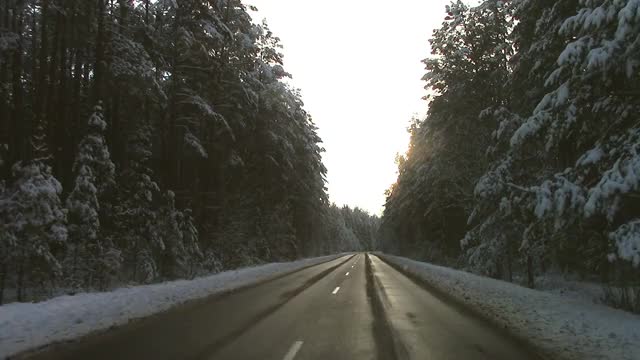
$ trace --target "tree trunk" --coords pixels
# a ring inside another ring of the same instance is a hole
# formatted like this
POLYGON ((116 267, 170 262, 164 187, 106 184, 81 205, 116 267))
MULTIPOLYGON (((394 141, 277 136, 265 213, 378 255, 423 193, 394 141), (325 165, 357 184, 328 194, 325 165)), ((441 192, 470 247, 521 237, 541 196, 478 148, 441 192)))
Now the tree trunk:
POLYGON ((70 102, 68 84, 68 78, 71 73, 71 62, 68 58, 67 42, 70 38, 69 27, 69 19, 67 14, 59 14, 61 38, 59 44, 59 64, 58 71, 59 84, 57 114, 57 118, 53 118, 49 121, 55 121, 56 128, 55 135, 56 133, 57 154, 59 155, 57 163, 58 172, 61 176, 58 179, 62 182, 63 186, 70 187, 73 181, 72 167, 75 156, 76 144, 71 133, 79 131, 68 122, 68 109, 70 102))
POLYGON ((24 112, 24 106, 22 78, 22 71, 23 65, 22 61, 23 45, 24 41, 22 32, 23 28, 23 10, 22 0, 15 5, 12 26, 18 37, 18 44, 13 53, 12 80, 13 100, 13 123, 16 131, 11 133, 16 135, 10 139, 17 139, 12 141, 14 144, 13 148, 17 149, 16 156, 13 162, 20 160, 30 160, 32 156, 31 140, 32 130, 32 125, 30 119, 25 119, 24 112))
MULTIPOLYGON (((12 136, 10 136, 11 132, 11 128, 9 112, 9 95, 5 90, 5 85, 8 81, 8 61, 2 59, 0 66, 0 135, 0 143, 6 144, 10 144, 12 136)), ((8 179, 10 175, 12 162, 11 161, 10 152, 14 149, 9 149, 5 153, 4 149, 0 149, 0 157, 4 158, 7 161, 0 168, 0 178, 8 179)))
POLYGON ((105 58, 105 36, 104 21, 105 7, 104 0, 98 0, 98 29, 97 33, 95 57, 94 74, 94 95, 93 104, 97 104, 103 98, 104 76, 105 68, 104 70, 105 58))
MULTIPOLYGON (((59 56, 58 52, 59 44, 64 36, 62 32, 62 14, 58 10, 56 17, 54 36, 51 46, 49 67, 48 72, 48 88, 45 95, 47 100, 46 107, 46 116, 43 116, 42 123, 47 130, 49 153, 48 155, 53 156, 52 163, 54 174, 58 179, 62 179, 63 174, 60 167, 58 166, 62 159, 62 154, 60 150, 64 145, 60 141, 58 134, 60 130, 60 125, 56 123, 57 118, 57 114, 60 110, 58 100, 62 95, 57 87, 58 85, 58 68, 64 64, 59 64, 59 56)), ((71 162, 74 160, 68 160, 71 162)))
MULTIPOLYGON (((177 114, 177 101, 178 85, 180 82, 180 70, 178 46, 173 47, 171 62, 171 72, 172 76, 169 93, 169 102, 167 114, 167 119, 165 127, 166 134, 164 134, 166 146, 164 153, 165 159, 165 185, 169 188, 177 188, 179 167, 178 166, 178 141, 177 137, 183 130, 178 131, 176 120, 177 114)), ((181 24, 183 13, 182 7, 176 8, 176 16, 173 23, 174 43, 177 45, 179 40, 178 30, 181 24)))
POLYGON ((531 256, 527 254, 527 269, 528 287, 533 289, 535 284, 534 283, 534 276, 533 261, 531 256))
MULTIPOLYGON (((43 0, 42 4, 41 21, 40 20, 41 32, 40 55, 37 64, 34 62, 34 66, 33 77, 38 76, 37 81, 34 81, 34 103, 33 107, 34 117, 34 124, 38 124, 40 121, 44 121, 46 105, 45 99, 46 95, 44 92, 47 87, 48 39, 47 29, 48 31, 47 21, 49 4, 49 0, 43 0)), ((34 48, 34 58, 36 54, 37 41, 35 41, 35 33, 33 42, 34 48)))
MULTIPOLYGON (((84 124, 81 124, 80 117, 82 101, 82 71, 83 59, 84 61, 83 52, 85 50, 80 49, 78 45, 80 36, 78 34, 77 23, 79 15, 75 10, 71 22, 73 48, 75 48, 73 52, 73 67, 72 74, 73 72, 72 85, 72 111, 71 126, 75 129, 84 129, 84 124)), ((76 132, 73 140, 73 144, 77 144, 82 136, 76 132)))
POLYGON ((24 288, 24 259, 25 257, 24 250, 22 250, 22 255, 19 261, 18 269, 17 274, 17 285, 16 283, 17 291, 17 299, 15 299, 19 302, 23 302, 24 300, 24 292, 23 294, 24 288))
POLYGON ((6 261, 2 261, 4 262, 0 268, 0 304, 1 306, 4 302, 4 292, 6 280, 7 272, 7 266, 6 261))
POLYGON ((507 272, 508 280, 509 282, 513 282, 513 267, 512 261, 513 263, 513 258, 510 244, 507 244, 507 272))

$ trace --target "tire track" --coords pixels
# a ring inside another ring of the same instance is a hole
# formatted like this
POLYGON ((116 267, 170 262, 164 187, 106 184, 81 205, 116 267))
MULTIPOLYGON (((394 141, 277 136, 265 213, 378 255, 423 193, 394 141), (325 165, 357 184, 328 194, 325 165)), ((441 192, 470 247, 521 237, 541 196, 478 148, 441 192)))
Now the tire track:
POLYGON ((368 254, 366 254, 365 264, 367 297, 369 298, 373 314, 373 331, 378 355, 378 359, 389 360, 404 360, 408 359, 408 353, 393 328, 388 318, 384 305, 389 306, 387 301, 385 302, 383 296, 387 296, 379 285, 374 273, 371 261, 368 254))

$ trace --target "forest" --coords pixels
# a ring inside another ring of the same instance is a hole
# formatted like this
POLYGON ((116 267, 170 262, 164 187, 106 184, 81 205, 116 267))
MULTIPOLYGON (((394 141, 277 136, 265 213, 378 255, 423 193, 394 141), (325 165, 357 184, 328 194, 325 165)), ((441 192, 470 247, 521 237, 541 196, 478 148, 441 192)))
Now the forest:
POLYGON ((0 5, 0 302, 41 300, 61 293, 109 289, 120 284, 136 284, 191 277, 252 264, 375 247, 379 219, 359 209, 342 208, 329 204, 322 155, 324 150, 311 116, 305 110, 299 91, 288 84, 279 40, 265 23, 256 23, 250 16, 258 10, 237 0, 1 0, 0 5))
POLYGON ((443 22, 430 39, 431 55, 424 60, 428 112, 425 118, 414 119, 408 128, 411 138, 408 153, 397 157, 399 179, 387 192, 387 200, 380 231, 383 250, 469 270, 477 273, 534 287, 536 276, 553 270, 604 283, 612 305, 640 312, 640 117, 640 1, 552 0, 484 1, 474 7, 457 0, 447 7, 443 22))

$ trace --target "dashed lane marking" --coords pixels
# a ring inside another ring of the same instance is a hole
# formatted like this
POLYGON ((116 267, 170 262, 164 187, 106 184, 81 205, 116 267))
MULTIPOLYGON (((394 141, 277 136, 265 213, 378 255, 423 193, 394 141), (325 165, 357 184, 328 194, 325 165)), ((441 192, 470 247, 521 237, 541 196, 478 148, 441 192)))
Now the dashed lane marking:
POLYGON ((303 341, 297 341, 295 342, 294 342, 289 350, 285 356, 283 360, 293 360, 301 348, 303 344, 303 341))

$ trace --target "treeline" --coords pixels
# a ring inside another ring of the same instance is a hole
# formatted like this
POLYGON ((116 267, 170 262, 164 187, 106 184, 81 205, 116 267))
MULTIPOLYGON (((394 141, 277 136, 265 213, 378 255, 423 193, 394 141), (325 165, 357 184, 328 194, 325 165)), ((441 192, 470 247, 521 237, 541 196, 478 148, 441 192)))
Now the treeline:
POLYGON ((256 9, 234 0, 2 0, 0 6, 0 304, 4 299, 21 301, 49 296, 59 289, 104 289, 121 282, 146 283, 165 279, 182 278, 248 264, 353 249, 338 238, 327 241, 336 221, 342 221, 329 206, 325 186, 325 169, 321 161, 321 141, 297 91, 282 81, 290 76, 283 68, 279 40, 265 24, 256 25, 249 14, 256 9))
POLYGON ((329 208, 329 211, 328 234, 326 245, 328 248, 325 252, 330 249, 334 251, 337 250, 343 252, 358 250, 361 251, 370 251, 378 248, 378 231, 380 224, 380 217, 371 215, 366 211, 359 208, 351 208, 347 206, 339 207, 334 204, 329 208))
POLYGON ((493 277, 513 280, 516 274, 525 274, 525 282, 533 288, 535 275, 551 269, 595 277, 614 285, 635 287, 636 307, 640 309, 638 278, 640 263, 640 75, 640 4, 636 1, 579 0, 493 1, 470 7, 457 0, 448 7, 445 20, 430 40, 432 55, 425 61, 429 107, 428 116, 410 125, 411 142, 407 155, 398 158, 399 178, 389 191, 381 228, 383 247, 387 250, 462 267, 493 277))

